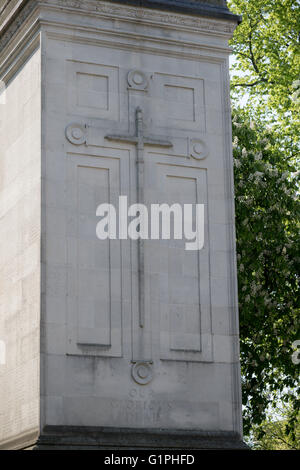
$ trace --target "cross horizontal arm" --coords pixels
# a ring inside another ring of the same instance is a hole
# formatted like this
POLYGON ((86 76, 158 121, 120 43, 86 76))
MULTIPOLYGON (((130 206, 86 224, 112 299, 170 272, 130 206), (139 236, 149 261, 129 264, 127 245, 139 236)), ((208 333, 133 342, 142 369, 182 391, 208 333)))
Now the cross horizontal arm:
MULTIPOLYGON (((140 138, 137 136, 123 135, 115 134, 113 135, 108 135, 105 137, 107 140, 119 142, 123 142, 136 144, 138 143, 140 138)), ((170 141, 162 139, 149 136, 147 137, 143 137, 143 144, 146 145, 165 147, 169 148, 173 146, 173 145, 170 141)))
POLYGON ((138 138, 137 136, 121 135, 116 134, 114 135, 109 135, 105 136, 106 139, 112 141, 123 142, 127 142, 137 144, 138 142, 138 138))
POLYGON ((170 141, 162 139, 157 138, 153 138, 150 136, 144 138, 144 144, 148 145, 166 147, 172 147, 173 145, 170 141))

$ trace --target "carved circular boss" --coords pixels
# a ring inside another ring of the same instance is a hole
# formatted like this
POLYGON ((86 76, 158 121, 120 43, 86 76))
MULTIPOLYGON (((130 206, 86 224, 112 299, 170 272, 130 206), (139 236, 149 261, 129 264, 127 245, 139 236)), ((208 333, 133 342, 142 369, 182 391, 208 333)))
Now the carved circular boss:
POLYGON ((152 364, 148 362, 141 361, 134 364, 133 363, 132 370, 132 376, 135 382, 141 385, 145 385, 149 383, 152 379, 153 377, 153 373, 152 364))
POLYGON ((75 145, 81 145, 87 142, 87 129, 86 125, 84 125, 77 123, 72 123, 67 126, 65 133, 66 137, 69 141, 70 142, 75 145))
POLYGON ((129 88, 133 88, 132 89, 145 91, 148 87, 148 79, 147 75, 143 72, 137 69, 134 69, 129 72, 127 77, 129 88))
POLYGON ((207 144, 203 141, 199 139, 194 139, 190 141, 190 156, 197 160, 201 160, 206 158, 208 156, 209 152, 207 144))

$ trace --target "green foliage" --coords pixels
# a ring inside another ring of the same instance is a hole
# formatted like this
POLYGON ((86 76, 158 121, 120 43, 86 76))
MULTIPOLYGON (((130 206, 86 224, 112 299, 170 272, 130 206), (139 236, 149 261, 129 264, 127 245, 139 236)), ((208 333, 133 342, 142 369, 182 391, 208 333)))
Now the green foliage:
POLYGON ((268 115, 268 119, 279 130, 283 130, 285 139, 293 142, 297 141, 300 129, 299 122, 300 101, 299 97, 300 79, 300 4, 298 0, 231 0, 228 2, 230 9, 234 12, 242 15, 243 21, 236 30, 231 45, 237 60, 233 66, 232 86, 233 98, 240 99, 243 94, 249 94, 252 108, 255 102, 256 110, 268 115))
POLYGON ((299 182, 296 165, 299 160, 300 62, 300 3, 296 0, 229 0, 228 5, 233 12, 242 15, 243 20, 236 30, 231 44, 235 58, 232 69, 233 135, 235 174, 237 241, 240 318, 242 378, 243 384, 244 432, 278 428, 291 439, 295 439, 300 404, 298 384, 299 368, 291 359, 293 342, 300 339, 299 322, 299 182), (278 400, 290 406, 289 415, 278 424, 265 421, 270 407, 278 405, 278 400), (242 110, 239 103, 244 103, 242 110))
POLYGON ((285 431, 291 418, 292 411, 290 407, 285 407, 282 409, 277 410, 277 415, 275 419, 270 417, 264 421, 260 426, 253 426, 251 434, 251 439, 249 443, 250 447, 255 450, 300 450, 300 419, 297 420, 295 428, 295 439, 285 431))
POLYGON ((276 404, 279 395, 284 402, 292 402, 294 413, 289 417, 292 424, 300 403, 297 399, 297 387, 299 367, 292 362, 292 342, 300 338, 299 323, 299 274, 300 270, 299 237, 299 226, 300 206, 298 196, 298 180, 294 165, 284 158, 276 134, 257 119, 255 123, 250 119, 247 110, 237 109, 233 114, 233 119, 236 214, 240 323, 244 416, 245 433, 249 433, 252 425, 261 423, 265 419, 267 410, 271 403, 276 404))

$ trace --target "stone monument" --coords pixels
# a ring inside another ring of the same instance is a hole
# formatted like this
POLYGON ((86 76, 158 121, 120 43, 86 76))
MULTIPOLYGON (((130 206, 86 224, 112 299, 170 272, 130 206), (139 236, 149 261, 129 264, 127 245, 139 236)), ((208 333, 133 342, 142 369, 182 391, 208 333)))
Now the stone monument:
POLYGON ((1 2, 0 11, 0 242, 0 447, 4 449, 89 449, 205 449, 242 448, 241 408, 231 135, 228 60, 230 52, 228 42, 240 19, 229 11, 224 0, 63 0, 12 0, 1 2), (96 235, 98 204, 108 203, 118 207, 121 195, 131 205, 202 204, 204 208, 204 247, 200 250, 186 250, 184 240, 175 238, 133 239, 121 236, 100 240, 96 235))

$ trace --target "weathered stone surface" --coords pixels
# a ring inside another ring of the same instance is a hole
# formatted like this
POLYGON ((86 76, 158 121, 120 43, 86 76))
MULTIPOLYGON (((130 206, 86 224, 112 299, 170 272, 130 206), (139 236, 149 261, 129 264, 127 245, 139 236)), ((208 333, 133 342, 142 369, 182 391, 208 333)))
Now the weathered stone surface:
POLYGON ((34 450, 71 450, 79 448, 89 450, 101 449, 106 450, 122 450, 126 449, 135 450, 194 450, 198 449, 205 450, 247 450, 248 448, 240 439, 238 434, 227 432, 207 432, 187 431, 183 432, 179 430, 170 431, 168 430, 156 430, 146 429, 136 430, 128 429, 69 427, 46 427, 44 434, 40 438, 34 447, 34 450))
MULTIPOLYGON (((5 287, 0 303, 4 319, 3 336, 7 344, 8 363, 0 371, 4 378, 0 408, 0 443, 7 448, 34 445, 39 434, 37 446, 102 446, 102 440, 110 448, 132 446, 132 436, 138 433, 139 447, 155 448, 161 438, 159 430, 164 429, 164 448, 178 446, 178 435, 186 436, 185 449, 193 445, 204 448, 239 447, 241 442, 241 414, 235 260, 230 111, 228 79, 228 41, 236 25, 235 17, 194 15, 173 10, 148 8, 131 4, 88 0, 36 0, 23 6, 34 5, 30 11, 19 10, 3 30, 0 54, 0 77, 7 85, 6 100, 1 117, 1 179, 0 211, 1 273, 5 287), (205 203, 205 243, 202 251, 186 251, 182 240, 146 240, 142 245, 130 240, 99 241, 96 236, 96 207, 103 202, 118 204, 119 195, 127 196, 129 202, 160 203, 205 203), (126 430, 128 438, 121 442, 116 437, 120 429, 126 430), (136 124, 137 108, 142 110, 140 127, 136 124), (137 175, 137 160, 144 159, 143 168, 137 175), (82 439, 85 432, 90 433, 90 443, 82 439), (141 278, 141 255, 144 268, 141 278)), ((212 7, 221 10, 225 4, 216 1, 212 7)))
POLYGON ((27 440, 27 434, 36 435, 39 427, 39 370, 40 274, 40 248, 41 226, 40 217, 41 195, 41 95, 40 66, 40 51, 37 51, 18 73, 1 95, 0 114, 0 269, 0 341, 5 342, 6 354, 5 364, 0 365, 0 443, 21 438, 27 440))

